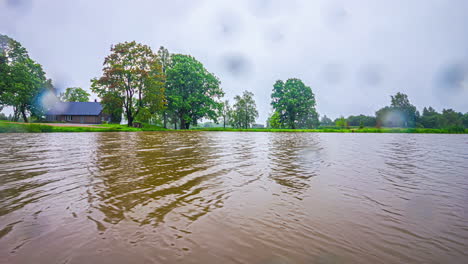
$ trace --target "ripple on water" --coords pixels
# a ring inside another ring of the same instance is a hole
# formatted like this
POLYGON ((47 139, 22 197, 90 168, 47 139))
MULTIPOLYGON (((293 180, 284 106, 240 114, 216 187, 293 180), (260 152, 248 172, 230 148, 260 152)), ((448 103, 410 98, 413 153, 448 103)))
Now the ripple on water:
POLYGON ((468 137, 463 135, 347 134, 284 133, 152 132, 148 133, 65 133, 43 134, 3 134, 0 138, 0 256, 9 263, 19 263, 32 261, 77 263, 110 261, 117 263, 131 260, 138 262, 171 262, 302 263, 366 262, 373 263, 423 262, 428 263, 463 263, 468 257, 468 151, 468 137))

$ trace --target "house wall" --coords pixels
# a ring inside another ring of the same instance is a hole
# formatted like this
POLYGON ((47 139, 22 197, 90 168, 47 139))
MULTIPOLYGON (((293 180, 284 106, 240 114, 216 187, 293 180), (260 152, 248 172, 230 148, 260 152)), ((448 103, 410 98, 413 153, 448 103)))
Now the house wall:
POLYGON ((74 123, 93 124, 100 124, 101 122, 101 115, 93 116, 85 116, 75 115, 71 116, 71 120, 67 120, 65 115, 57 115, 55 116, 51 115, 47 115, 46 118, 47 121, 59 122, 74 123))

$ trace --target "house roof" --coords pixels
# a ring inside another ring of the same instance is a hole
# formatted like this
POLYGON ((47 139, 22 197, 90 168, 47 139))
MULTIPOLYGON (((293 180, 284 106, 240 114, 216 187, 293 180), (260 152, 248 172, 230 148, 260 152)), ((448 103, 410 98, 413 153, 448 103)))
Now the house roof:
POLYGON ((46 113, 46 115, 86 115, 90 116, 99 115, 102 110, 102 105, 98 102, 61 102, 57 103, 50 109, 46 113))

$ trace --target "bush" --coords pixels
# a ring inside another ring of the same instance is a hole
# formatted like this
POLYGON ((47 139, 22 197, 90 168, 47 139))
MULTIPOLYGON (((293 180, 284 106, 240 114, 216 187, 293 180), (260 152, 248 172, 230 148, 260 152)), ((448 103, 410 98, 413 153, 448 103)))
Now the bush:
POLYGON ((448 130, 449 133, 464 133, 465 131, 465 129, 463 127, 459 126, 451 126, 453 127, 449 127, 448 130))

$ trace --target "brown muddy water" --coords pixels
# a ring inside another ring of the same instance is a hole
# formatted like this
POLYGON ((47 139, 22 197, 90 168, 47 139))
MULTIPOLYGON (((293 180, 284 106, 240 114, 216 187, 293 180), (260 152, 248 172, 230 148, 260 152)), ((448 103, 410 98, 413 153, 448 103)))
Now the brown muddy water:
POLYGON ((146 133, 61 133, 39 134, 0 134, 0 263, 468 263, 468 135, 378 134, 261 133, 207 132, 150 132, 146 133))

